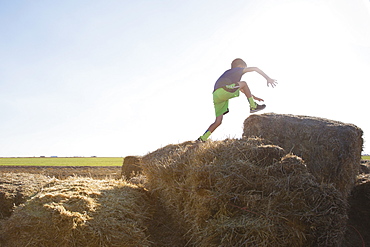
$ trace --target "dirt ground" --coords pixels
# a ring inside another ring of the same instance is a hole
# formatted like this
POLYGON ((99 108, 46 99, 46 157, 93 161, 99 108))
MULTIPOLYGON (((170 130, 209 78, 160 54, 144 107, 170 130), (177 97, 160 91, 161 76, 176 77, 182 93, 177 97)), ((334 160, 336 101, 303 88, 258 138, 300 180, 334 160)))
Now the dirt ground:
POLYGON ((116 179, 121 178, 121 166, 0 166, 0 173, 10 173, 8 172, 17 173, 22 173, 39 174, 47 176, 54 177, 60 179, 64 179, 67 177, 75 175, 78 176, 85 176, 97 179, 109 178, 116 179))

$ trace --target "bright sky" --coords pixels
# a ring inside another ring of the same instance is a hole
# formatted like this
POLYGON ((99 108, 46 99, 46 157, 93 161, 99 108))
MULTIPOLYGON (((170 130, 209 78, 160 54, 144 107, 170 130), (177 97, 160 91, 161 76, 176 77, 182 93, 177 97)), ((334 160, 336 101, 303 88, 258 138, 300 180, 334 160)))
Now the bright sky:
MULTIPOLYGON (((227 69, 234 58, 243 58, 249 66, 258 67, 280 83, 275 88, 267 87, 264 79, 256 73, 249 73, 243 76, 254 94, 264 99, 267 106, 265 112, 316 116, 354 124, 364 131, 364 153, 370 154, 369 96, 370 82, 370 0, 186 0, 114 0, 110 1, 82 0, 48 1, 0 0, 0 157, 45 156, 110 156, 143 155, 168 144, 197 139, 214 120, 212 92, 215 81, 227 69)), ((212 134, 211 139, 216 140, 232 137, 241 138, 243 121, 250 115, 247 99, 243 96, 230 100, 230 113, 225 116, 223 124, 212 134)))

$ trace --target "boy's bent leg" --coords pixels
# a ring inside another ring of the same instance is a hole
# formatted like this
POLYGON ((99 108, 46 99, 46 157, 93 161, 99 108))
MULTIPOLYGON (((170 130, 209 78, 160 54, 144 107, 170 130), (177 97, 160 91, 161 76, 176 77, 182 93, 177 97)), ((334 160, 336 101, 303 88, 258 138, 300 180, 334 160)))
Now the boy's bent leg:
POLYGON ((248 99, 252 97, 251 91, 250 90, 246 82, 245 81, 241 81, 239 82, 240 90, 248 99))
POLYGON ((254 100, 253 95, 252 95, 250 90, 246 82, 244 81, 240 81, 242 82, 239 82, 240 87, 240 91, 246 96, 250 105, 250 113, 254 113, 258 111, 262 110, 266 107, 263 103, 263 105, 258 105, 254 100))

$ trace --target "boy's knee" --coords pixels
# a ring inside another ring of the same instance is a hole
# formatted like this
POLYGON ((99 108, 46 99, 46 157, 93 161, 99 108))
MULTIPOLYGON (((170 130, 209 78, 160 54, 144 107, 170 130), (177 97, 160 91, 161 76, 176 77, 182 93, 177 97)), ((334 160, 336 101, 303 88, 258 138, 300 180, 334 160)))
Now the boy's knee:
POLYGON ((239 83, 238 81, 238 83, 240 87, 244 87, 248 84, 244 81, 240 81, 239 83))
POLYGON ((215 123, 215 124, 219 126, 220 125, 222 124, 222 118, 216 118, 215 123))

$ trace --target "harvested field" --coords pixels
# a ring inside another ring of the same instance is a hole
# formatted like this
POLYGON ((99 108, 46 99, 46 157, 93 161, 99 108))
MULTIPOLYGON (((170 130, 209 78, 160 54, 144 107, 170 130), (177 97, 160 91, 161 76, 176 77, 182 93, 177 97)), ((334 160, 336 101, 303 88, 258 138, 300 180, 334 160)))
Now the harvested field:
POLYGON ((22 173, 39 174, 60 179, 64 179, 70 176, 81 176, 93 178, 121 178, 121 166, 0 166, 0 173, 22 173))
POLYGON ((60 167, 69 166, 120 166, 122 163, 122 158, 118 157, 18 157, 8 158, 2 157, 4 158, 0 158, 0 166, 62 166, 60 167))

